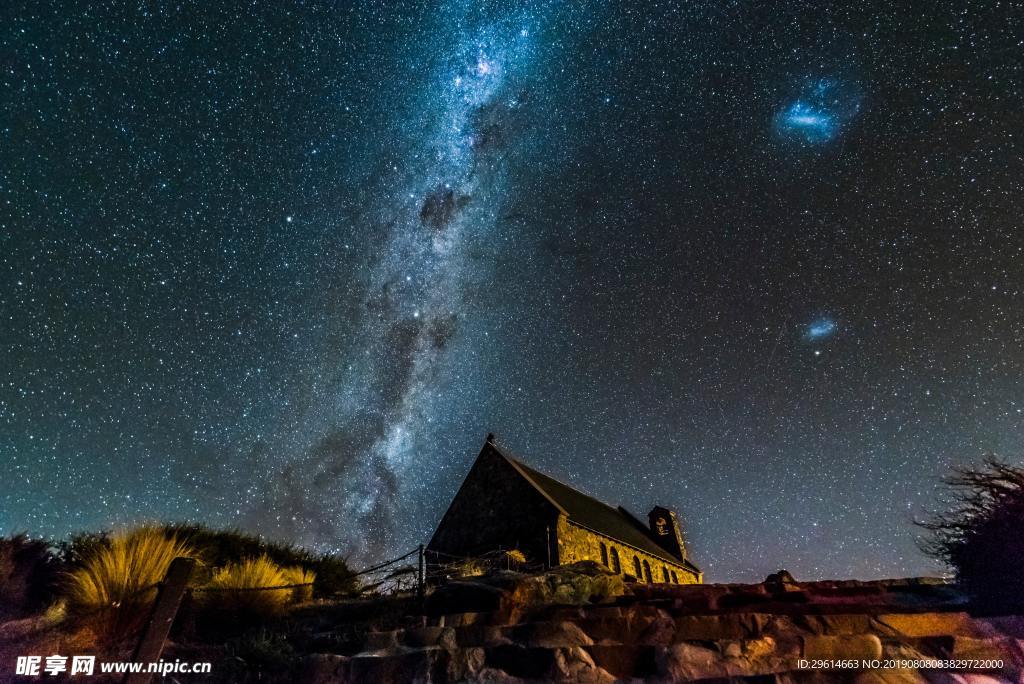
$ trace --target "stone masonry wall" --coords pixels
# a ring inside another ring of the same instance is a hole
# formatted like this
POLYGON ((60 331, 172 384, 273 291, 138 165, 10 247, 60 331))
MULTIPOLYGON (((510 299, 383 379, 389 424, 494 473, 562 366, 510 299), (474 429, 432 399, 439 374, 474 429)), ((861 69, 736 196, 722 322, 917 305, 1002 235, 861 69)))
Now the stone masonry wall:
POLYGON ((456 556, 476 556, 501 549, 518 549, 524 553, 529 563, 547 563, 547 529, 554 526, 557 510, 514 470, 513 466, 487 445, 474 465, 445 515, 428 547, 428 551, 435 551, 456 556))
MULTIPOLYGON (((700 583, 700 578, 682 566, 672 565, 657 557, 572 523, 563 515, 558 518, 557 537, 558 563, 564 565, 585 560, 595 561, 613 569, 611 559, 612 549, 616 550, 619 556, 621 574, 636 576, 634 568, 634 558, 638 559, 642 568, 645 561, 649 564, 653 583, 664 583, 663 567, 670 573, 669 583, 688 584, 700 583), (602 557, 600 546, 601 542, 607 546, 609 558, 607 564, 602 557), (675 573, 677 582, 672 581, 671 572, 675 573)), ((642 581, 646 578, 638 577, 642 581)))

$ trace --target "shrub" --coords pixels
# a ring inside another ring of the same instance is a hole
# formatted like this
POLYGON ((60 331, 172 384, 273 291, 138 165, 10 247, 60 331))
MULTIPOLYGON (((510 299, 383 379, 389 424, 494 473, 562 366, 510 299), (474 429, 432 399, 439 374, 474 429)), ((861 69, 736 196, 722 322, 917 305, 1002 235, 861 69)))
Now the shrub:
POLYGON ((490 568, 489 564, 483 560, 472 558, 458 560, 450 565, 450 569, 452 574, 457 577, 472 577, 486 575, 490 568))
POLYGON ((526 563, 526 558, 524 553, 521 550, 515 549, 502 552, 501 560, 503 567, 507 570, 517 570, 526 563))
POLYGON ((296 603, 308 601, 312 598, 313 592, 313 587, 316 577, 315 573, 301 566, 292 566, 283 569, 283 573, 286 579, 286 583, 292 585, 306 585, 304 586, 297 586, 292 589, 292 595, 291 600, 296 603))
POLYGON ((289 584, 288 578, 283 570, 266 555, 226 565, 215 572, 212 579, 203 592, 203 600, 208 607, 237 617, 266 618, 280 613, 293 594, 289 589, 268 590, 267 588, 281 586, 289 584))
POLYGON ((67 568, 73 569, 81 566, 85 561, 103 548, 109 545, 110 533, 106 531, 102 532, 82 532, 73 534, 66 540, 57 543, 58 556, 67 568))
POLYGON ((333 597, 352 594, 356 592, 359 586, 358 579, 344 559, 339 556, 330 554, 318 555, 311 567, 316 575, 314 586, 314 595, 322 597, 333 597))
POLYGON ((132 530, 113 534, 94 546, 76 562, 77 566, 69 573, 67 585, 68 608, 72 615, 88 619, 99 636, 117 640, 142 623, 156 594, 156 584, 162 581, 172 560, 180 556, 192 557, 196 555, 192 547, 165 533, 161 528, 145 526, 132 530))
POLYGON ((216 530, 203 525, 174 523, 165 526, 166 530, 196 547, 203 549, 204 558, 211 566, 220 567, 232 563, 238 563, 245 559, 266 556, 280 567, 299 566, 315 574, 314 594, 318 596, 329 597, 353 592, 357 585, 354 575, 343 558, 330 554, 319 554, 287 544, 273 542, 236 529, 216 530))
POLYGON ((931 533, 923 544, 924 550, 947 564, 955 571, 958 582, 976 602, 978 606, 988 610, 1006 610, 1024 608, 1024 537, 1024 469, 1011 466, 989 457, 978 467, 956 469, 945 481, 948 488, 947 509, 918 524, 931 533))
POLYGON ((49 542, 30 538, 23 533, 0 539, 0 621, 24 617, 42 610, 54 597, 61 564, 49 542))
POLYGON ((261 673, 286 671, 294 665, 297 658, 295 649, 284 634, 270 632, 265 629, 261 629, 229 640, 225 643, 225 651, 229 655, 226 674, 231 680, 244 680, 254 671, 261 673))

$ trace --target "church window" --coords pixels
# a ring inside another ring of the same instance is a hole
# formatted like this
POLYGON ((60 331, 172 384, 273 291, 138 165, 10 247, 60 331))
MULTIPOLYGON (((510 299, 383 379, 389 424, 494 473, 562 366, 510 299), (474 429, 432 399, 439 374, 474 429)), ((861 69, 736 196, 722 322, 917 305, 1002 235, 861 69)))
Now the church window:
POLYGON ((602 541, 599 545, 600 547, 600 551, 601 563, 606 566, 609 566, 608 548, 602 541))
POLYGON ((621 570, 619 555, 617 548, 611 546, 611 563, 610 568, 615 574, 619 574, 621 570))
POLYGON ((639 580, 643 579, 642 569, 640 559, 635 555, 633 559, 634 573, 635 577, 639 580))
POLYGON ((644 578, 647 583, 653 583, 653 579, 652 575, 651 568, 647 560, 643 561, 644 578))

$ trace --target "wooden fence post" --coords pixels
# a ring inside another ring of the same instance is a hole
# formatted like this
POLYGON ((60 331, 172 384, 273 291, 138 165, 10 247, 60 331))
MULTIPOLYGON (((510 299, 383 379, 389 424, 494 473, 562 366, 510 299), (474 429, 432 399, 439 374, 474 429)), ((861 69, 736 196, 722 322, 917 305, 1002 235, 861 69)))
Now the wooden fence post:
POLYGON ((178 557, 173 559, 157 594, 152 612, 131 661, 142 663, 144 671, 137 673, 127 673, 123 684, 150 684, 154 673, 146 672, 149 663, 159 661, 163 647, 185 591, 188 580, 196 564, 196 560, 192 558, 178 557))

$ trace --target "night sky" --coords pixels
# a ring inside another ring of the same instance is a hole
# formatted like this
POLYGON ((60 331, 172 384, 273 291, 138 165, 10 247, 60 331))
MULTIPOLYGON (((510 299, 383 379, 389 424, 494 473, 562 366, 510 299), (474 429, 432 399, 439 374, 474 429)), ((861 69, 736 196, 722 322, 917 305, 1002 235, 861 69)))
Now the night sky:
POLYGON ((642 516, 657 502, 680 511, 696 561, 710 580, 754 581, 783 566, 799 578, 900 576, 941 570, 917 550, 912 518, 931 505, 946 469, 992 450, 1019 464, 1024 453, 1024 16, 1009 2, 479 2, 14 2, 0 10, 0 531, 55 535, 149 519, 197 520, 351 554, 357 565, 425 543, 490 431, 526 462, 642 516))

